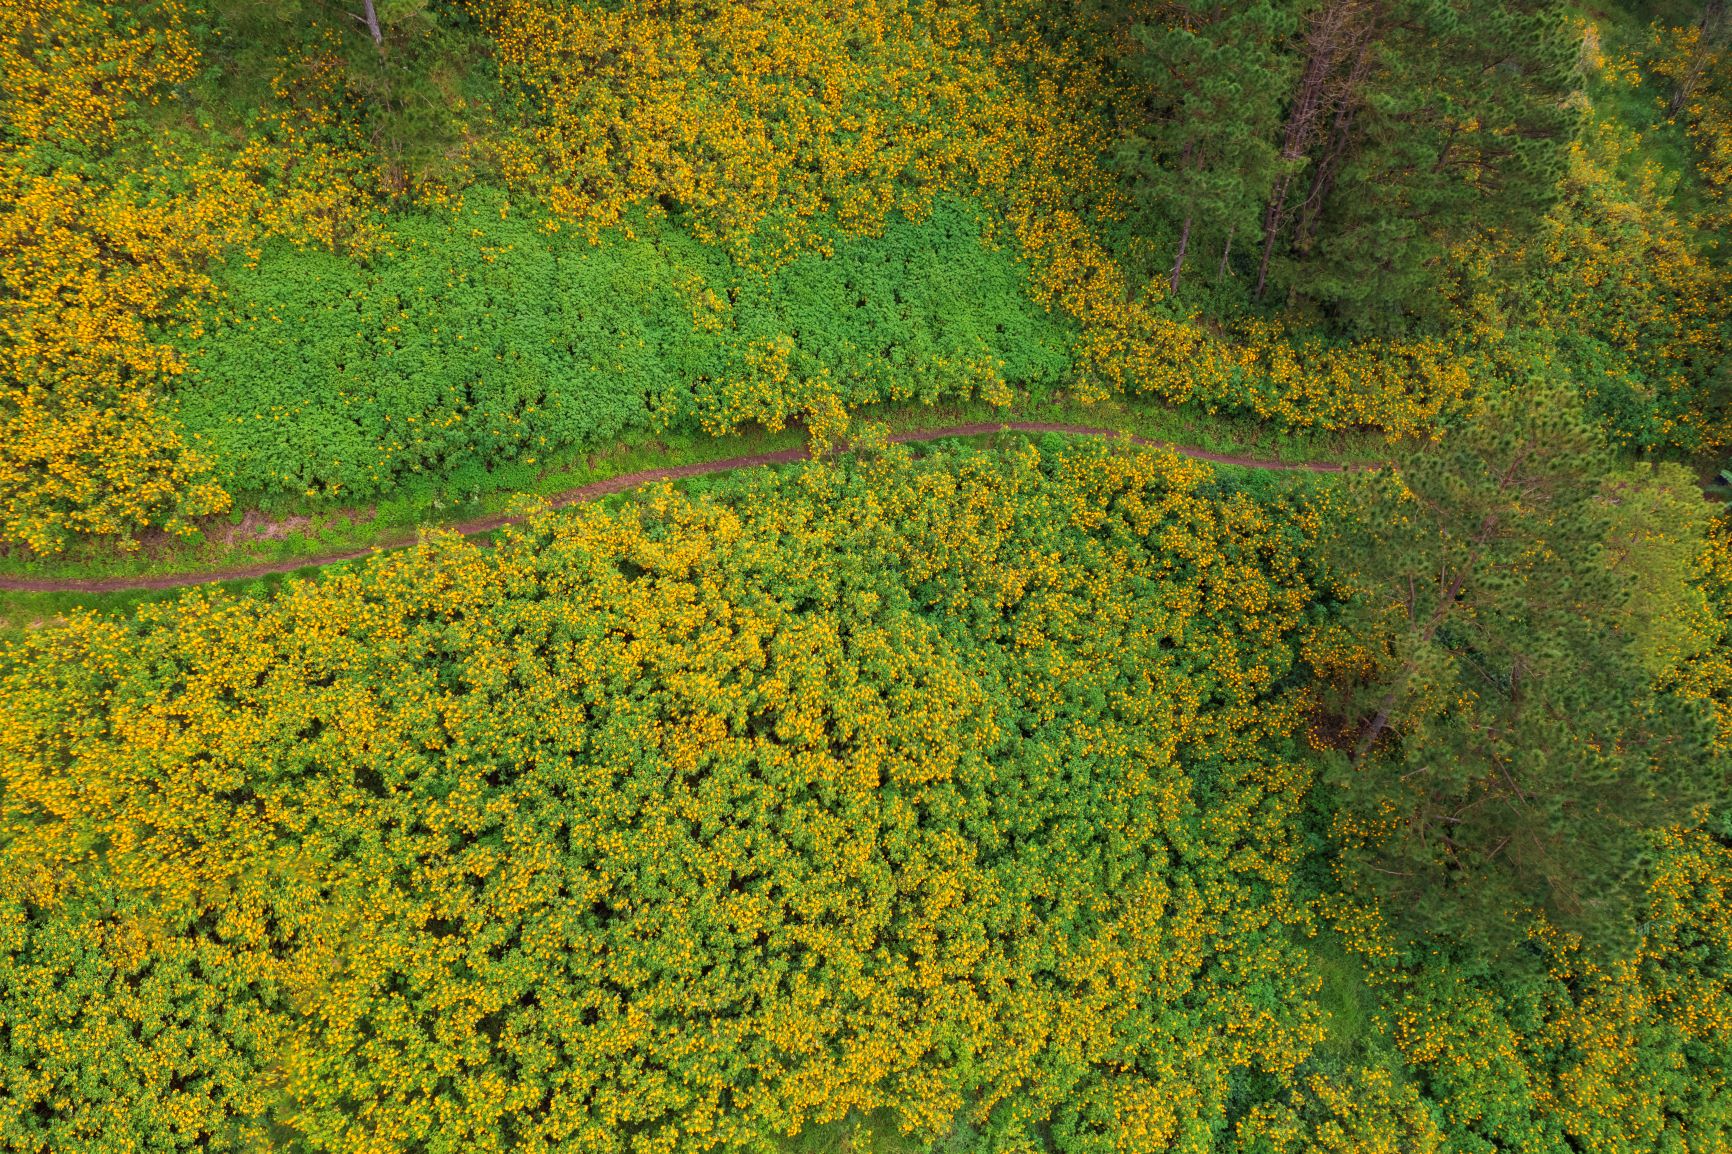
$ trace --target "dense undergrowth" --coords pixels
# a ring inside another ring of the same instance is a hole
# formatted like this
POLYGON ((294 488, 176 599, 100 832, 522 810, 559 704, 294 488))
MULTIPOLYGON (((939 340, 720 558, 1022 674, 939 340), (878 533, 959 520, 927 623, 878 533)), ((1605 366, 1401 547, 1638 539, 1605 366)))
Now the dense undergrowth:
POLYGON ((1698 497, 1732 440, 1727 263, 1732 20, 1719 2, 1578 14, 1539 0, 1213 4, 376 0, 362 16, 311 0, 0 3, 0 544, 8 570, 171 568, 252 515, 364 538, 449 501, 492 511, 649 450, 695 460, 720 436, 808 436, 817 461, 530 519, 484 547, 445 535, 314 578, 0 618, 0 1150, 627 1151, 838 1149, 1016 1152, 1717 1154, 1732 1143, 1732 527, 1698 497), (1061 436, 910 454, 862 415, 1006 412, 1019 401, 1342 442, 1395 469, 1283 479, 1061 436))
POLYGON ((53 1145, 222 1139, 287 1126, 315 1148, 617 1149, 762 1145, 778 1132, 881 1105, 934 1137, 960 1121, 1009 1146, 1049 1131, 1084 1143, 1210 1141, 1237 1069, 1282 1075, 1315 1043, 1288 875, 1304 771, 1287 746, 1294 634, 1309 599, 1296 554, 1308 521, 1243 498, 1211 499, 1205 466, 1080 448, 1049 461, 1033 450, 912 465, 899 457, 743 481, 723 503, 657 495, 625 511, 540 522, 488 554, 449 540, 265 602, 198 595, 123 626, 90 621, 41 636, 6 680, 6 796, 14 904, 7 1004, 31 1015, 11 1023, 12 1135, 36 1128, 53 1145), (59 1079, 74 1065, 101 1079, 67 1101, 59 1079))
MULTIPOLYGON (((1035 4, 962 9, 923 3, 611 8, 519 2, 385 4, 382 47, 293 3, 192 8, 168 1, 112 7, 65 0, 4 8, 8 79, 0 112, 0 176, 19 211, 6 215, 1 534, 12 544, 52 553, 83 534, 125 541, 151 526, 188 533, 196 518, 279 492, 350 495, 383 491, 409 473, 454 474, 458 489, 551 446, 598 445, 640 419, 714 430, 803 414, 826 430, 862 398, 980 395, 1062 386, 1081 398, 1120 394, 1253 417, 1292 429, 1425 432, 1448 420, 1475 388, 1515 387, 1534 363, 1567 362, 1620 436, 1643 451, 1715 452, 1725 445, 1723 275, 1704 247, 1720 211, 1684 212, 1679 189, 1630 158, 1645 132, 1614 116, 1663 84, 1687 36, 1651 49, 1647 86, 1632 60, 1582 47, 1571 107, 1592 107, 1540 233, 1509 235, 1488 224, 1427 260, 1434 309, 1379 332, 1332 324, 1290 290, 1288 310, 1255 306, 1242 285, 1255 269, 1255 237, 1175 293, 1157 273, 1172 220, 1150 216, 1112 163, 1132 109, 1160 102, 1133 68, 1134 26, 1082 7, 1067 20, 1035 4), (486 296, 507 275, 535 283, 512 307, 542 316, 519 333, 486 296), (247 421, 283 424, 282 438, 239 443, 247 421), (1031 361, 1032 326, 1064 329, 1062 366, 1051 333, 1031 361), (1020 280, 1049 321, 1004 298, 1020 280), (485 324, 494 360, 456 335, 485 324), (429 294, 406 310, 388 303, 398 291, 429 294), (859 266, 895 250, 870 278, 859 266), (975 226, 989 246, 965 252, 975 226), (293 344, 266 343, 279 323, 293 344)), ((1698 85, 1689 113, 1711 198, 1724 96, 1715 82, 1698 85)), ((1465 114, 1446 145, 1463 151, 1496 126, 1465 114)))
POLYGON ((189 371, 178 417, 191 443, 219 465, 215 477, 234 493, 369 500, 394 491, 412 474, 435 479, 451 494, 530 488, 537 459, 566 447, 608 444, 624 435, 699 428, 715 436, 749 422, 775 431, 818 412, 827 397, 852 408, 888 402, 1008 402, 1012 382, 1036 395, 1054 389, 1068 363, 1068 332, 1025 296, 1021 274, 1006 253, 981 246, 977 223, 960 206, 939 206, 918 225, 892 221, 879 237, 839 238, 833 256, 804 255, 765 273, 747 271, 663 222, 642 222, 599 245, 545 230, 474 195, 457 214, 396 220, 366 270, 329 253, 280 245, 216 276, 229 310, 187 354, 189 371))
MULTIPOLYGON (((1306 562, 1329 490, 1216 481, 1206 464, 1049 438, 1043 448, 911 458, 901 449, 737 479, 696 501, 665 490, 620 509, 539 519, 489 552, 448 538, 267 599, 200 593, 138 610, 134 622, 79 618, 10 652, 0 684, 6 836, 4 1140, 9 1147, 561 1150, 768 1148, 804 1127, 875 1114, 926 1142, 977 1150, 1382 1150, 1717 1149, 1729 1136, 1724 1079, 1732 982, 1724 846, 1699 831, 1663 843, 1640 952, 1607 968, 1541 922, 1529 929, 1534 968, 1487 968, 1405 947, 1380 928, 1374 901, 1328 871, 1330 794, 1311 790, 1301 639, 1328 604, 1306 562), (1342 982, 1361 988, 1367 1016, 1325 1043, 1342 982)), ((1693 670, 1697 693, 1726 695, 1722 664, 1693 670)))

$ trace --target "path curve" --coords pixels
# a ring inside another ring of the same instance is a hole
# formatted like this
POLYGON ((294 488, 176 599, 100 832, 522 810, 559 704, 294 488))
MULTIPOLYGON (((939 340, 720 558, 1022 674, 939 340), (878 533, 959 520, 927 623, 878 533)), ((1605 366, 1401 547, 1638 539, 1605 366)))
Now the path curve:
MULTIPOLYGON (((248 566, 150 577, 124 577, 100 579, 43 579, 0 576, 0 591, 100 593, 167 589, 254 578, 365 558, 376 552, 415 544, 419 530, 381 541, 365 549, 248 566)), ((675 480, 757 466, 790 463, 807 458, 807 449, 797 448, 624 474, 551 495, 547 503, 555 509, 583 503, 649 483, 675 480)), ((922 442, 946 438, 984 435, 1005 431, 1120 437, 1120 431, 1092 426, 1009 420, 894 433, 888 439, 894 443, 922 442)), ((1198 448, 1129 435, 1128 440, 1137 445, 1171 450, 1181 455, 1206 461, 1264 470, 1337 473, 1358 467, 1331 462, 1288 462, 1214 453, 1198 448)), ((520 516, 498 514, 429 528, 452 529, 465 536, 485 533, 525 519, 520 516)))

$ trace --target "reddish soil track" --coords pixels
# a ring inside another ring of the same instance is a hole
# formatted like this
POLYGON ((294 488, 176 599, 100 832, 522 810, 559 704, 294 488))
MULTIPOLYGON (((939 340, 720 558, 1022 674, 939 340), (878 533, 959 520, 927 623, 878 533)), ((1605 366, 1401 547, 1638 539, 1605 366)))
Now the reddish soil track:
MULTIPOLYGON (((377 551, 414 544, 414 533, 383 540, 366 549, 246 566, 149 577, 125 577, 98 579, 38 579, 0 576, 0 590, 22 592, 72 592, 93 593, 158 590, 259 577, 368 557, 377 551)), ((587 502, 649 483, 681 479, 751 467, 795 462, 808 456, 804 447, 625 474, 551 495, 547 501, 554 509, 587 502)), ((891 434, 890 441, 899 443, 929 441, 943 438, 985 435, 1006 431, 1116 437, 1122 435, 1113 430, 1080 425, 1013 421, 974 424, 891 434)), ((1356 467, 1330 462, 1287 462, 1213 453, 1197 448, 1132 436, 1128 438, 1133 444, 1170 450, 1195 459, 1256 469, 1335 473, 1356 467)), ((485 533, 524 519, 516 516, 496 515, 432 527, 470 535, 485 533)))

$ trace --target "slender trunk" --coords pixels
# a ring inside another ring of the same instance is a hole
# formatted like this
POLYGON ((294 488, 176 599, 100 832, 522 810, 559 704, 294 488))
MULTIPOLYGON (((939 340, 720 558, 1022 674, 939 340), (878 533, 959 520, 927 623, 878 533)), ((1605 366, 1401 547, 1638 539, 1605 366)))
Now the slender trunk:
MULTIPOLYGON (((1429 644, 1451 613, 1467 579, 1498 529, 1499 521, 1495 514, 1488 513, 1483 517, 1479 529, 1472 539, 1468 556, 1451 581, 1420 638, 1419 649, 1429 644)), ((1378 710, 1356 747, 1351 763, 1356 768, 1369 752, 1387 725, 1402 691, 1419 666, 1416 658, 1410 657, 1403 665, 1395 680, 1380 702, 1378 710)), ((1501 493, 1509 489, 1528 454, 1525 449, 1517 453, 1499 480, 1497 490, 1501 493)), ((1440 582, 1447 576, 1447 569, 1439 572, 1440 582)))
MULTIPOLYGON (((1373 746, 1386 727, 1402 691, 1417 669, 1417 662, 1410 658, 1403 666, 1395 681, 1380 702, 1379 708, 1356 747, 1351 763, 1356 768, 1373 746)), ((1461 567, 1440 601, 1420 639, 1420 647, 1429 643, 1450 613, 1468 575, 1477 561, 1481 549, 1476 548, 1461 567)), ((1482 527, 1482 537, 1488 535, 1488 531, 1482 527)))
POLYGON ((1170 293, 1176 294, 1179 287, 1181 274, 1185 259, 1193 221, 1192 213, 1187 213, 1181 232, 1178 245, 1176 259, 1171 271, 1169 282, 1170 293))
MULTIPOLYGON (((1176 256, 1169 278, 1169 291, 1172 295, 1177 293, 1185 259, 1194 216, 1191 196, 1186 195, 1187 209, 1178 244, 1176 256)), ((1179 166, 1180 173, 1189 173, 1201 167, 1200 163, 1195 163, 1196 143, 1193 139, 1186 144, 1179 166)))
POLYGON ((1280 155, 1283 171, 1272 190, 1264 215, 1263 246, 1255 292, 1258 299, 1263 297, 1273 250, 1286 220, 1286 201, 1296 167, 1306 154, 1314 140, 1316 123, 1328 81, 1358 14, 1359 0, 1335 0, 1318 13, 1306 35, 1306 62, 1301 74, 1284 131, 1280 155))
POLYGON ((1444 144, 1432 169, 1433 174, 1443 171, 1447 163, 1455 140, 1459 132, 1459 124, 1452 123, 1444 144))
POLYGON ((375 7, 374 0, 363 0, 365 22, 369 32, 377 47, 382 50, 382 33, 375 7))
POLYGON ((1675 117, 1689 100, 1702 76, 1708 71, 1727 23, 1726 0, 1707 0, 1697 27, 1698 36, 1689 65, 1678 81, 1668 105, 1668 118, 1675 117))
POLYGON ((1264 295, 1269 267, 1274 247, 1281 227, 1286 195, 1291 179, 1291 175, 1284 173, 1278 180, 1264 214, 1264 241, 1254 294, 1255 299, 1261 300, 1264 295))
POLYGON ((1230 225, 1228 234, 1224 244, 1217 275, 1217 284, 1227 274, 1228 260, 1236 226, 1230 225))
POLYGON ((1352 67, 1333 100, 1336 109, 1330 130, 1327 148, 1316 166, 1311 188, 1299 211, 1300 220, 1296 246, 1302 254, 1309 251, 1313 238, 1313 231, 1331 192, 1342 161, 1347 154, 1355 115, 1360 105, 1359 95, 1369 75, 1374 38, 1367 32, 1360 41, 1352 67))

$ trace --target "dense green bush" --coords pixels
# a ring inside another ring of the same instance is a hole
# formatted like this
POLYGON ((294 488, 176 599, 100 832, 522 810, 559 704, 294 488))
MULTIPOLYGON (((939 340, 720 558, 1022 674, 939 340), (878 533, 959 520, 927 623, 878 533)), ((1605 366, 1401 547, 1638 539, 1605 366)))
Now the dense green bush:
POLYGON ((1030 449, 911 462, 905 453, 736 478, 719 500, 652 492, 615 514, 594 509, 540 520, 489 551, 449 538, 263 599, 197 592, 124 623, 84 618, 0 655, 0 1072, 0 1149, 246 1150, 272 1125, 272 1149, 418 1153, 763 1150, 807 1124, 882 1109, 927 1139, 972 1127, 980 1151, 1208 1151, 1224 1130, 1234 1085, 1282 1085, 1319 1036, 1288 878, 1306 772, 1286 755, 1294 636, 1307 600, 1294 507, 1203 497, 1206 465, 1095 444, 1050 457, 1030 449))
POLYGON ((891 398, 971 396, 987 378, 1045 385, 1066 365, 1064 331, 1027 298, 1010 254, 982 244, 976 219, 960 205, 944 205, 922 222, 893 221, 879 237, 836 238, 833 256, 807 254, 771 272, 743 267, 664 222, 647 221, 598 245, 543 229, 541 218, 479 195, 456 214, 398 216, 382 251, 366 266, 330 253, 279 244, 221 271, 224 315, 188 343, 194 369, 179 386, 179 416, 194 442, 211 453, 221 482, 239 492, 365 498, 389 491, 410 474, 432 474, 460 492, 497 487, 496 471, 564 448, 599 444, 633 429, 732 426, 752 418, 780 421, 796 415, 816 389, 853 404, 891 398), (764 390, 777 374, 788 379, 784 405, 764 390))

